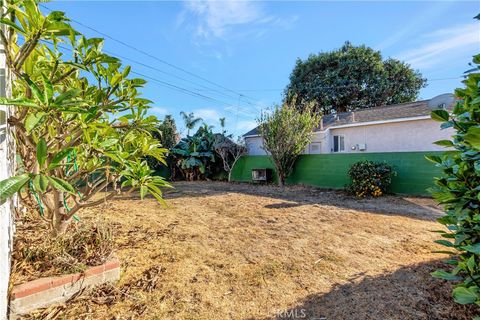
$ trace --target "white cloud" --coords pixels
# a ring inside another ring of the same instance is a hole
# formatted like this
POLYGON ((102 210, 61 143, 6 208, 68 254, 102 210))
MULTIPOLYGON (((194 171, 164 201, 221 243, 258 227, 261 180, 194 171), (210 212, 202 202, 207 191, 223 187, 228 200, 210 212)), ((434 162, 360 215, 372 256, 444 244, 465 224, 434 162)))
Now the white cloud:
POLYGON ((200 117, 201 118, 206 122, 217 121, 221 117, 218 112, 214 109, 198 109, 193 111, 196 117, 200 117))
MULTIPOLYGON (((266 13, 261 3, 254 1, 236 1, 232 0, 226 1, 209 0, 205 1, 193 1, 185 2, 185 10, 181 12, 177 18, 177 26, 192 22, 196 23, 195 31, 197 36, 203 39, 218 38, 225 38, 236 27, 251 25, 267 25, 288 28, 298 19, 298 16, 293 16, 286 18, 282 18, 270 15, 266 13), (189 14, 193 15, 193 18, 189 19, 189 14)), ((263 34, 263 32, 256 30, 255 35, 263 34)))
POLYGON ((419 12, 410 16, 409 19, 405 20, 402 27, 398 30, 389 34, 389 37, 386 38, 381 42, 375 46, 375 49, 381 51, 394 45, 407 38, 413 34, 416 34, 417 30, 424 25, 433 21, 442 14, 449 10, 454 3, 445 1, 441 1, 439 2, 433 2, 429 5, 429 9, 424 11, 419 12))
POLYGON ((254 120, 241 120, 240 122, 239 120, 236 126, 236 131, 240 133, 238 134, 243 134, 248 131, 256 127, 257 126, 257 122, 254 120))
POLYGON ((197 27, 197 31, 198 35, 208 38, 211 35, 218 37, 223 37, 228 29, 233 26, 251 23, 257 20, 263 19, 263 15, 258 5, 251 2, 243 1, 196 1, 187 3, 187 9, 195 15, 199 17, 199 23, 197 27))
POLYGON ((402 52, 397 56, 400 60, 404 60, 416 68, 429 68, 443 62, 447 62, 456 56, 464 54, 470 50, 474 53, 480 48, 480 39, 479 24, 477 22, 469 24, 455 26, 455 27, 440 29, 434 32, 427 34, 422 37, 422 45, 414 49, 402 52))
POLYGON ((153 107, 149 109, 150 112, 156 115, 166 115, 168 112, 167 108, 161 107, 153 107))

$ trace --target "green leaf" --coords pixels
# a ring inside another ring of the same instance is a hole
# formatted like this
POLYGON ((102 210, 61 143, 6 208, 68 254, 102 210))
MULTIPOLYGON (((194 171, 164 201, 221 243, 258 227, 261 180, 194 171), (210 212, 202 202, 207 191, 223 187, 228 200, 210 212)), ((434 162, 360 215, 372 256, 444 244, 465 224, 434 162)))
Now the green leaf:
POLYGON ((434 120, 442 122, 445 122, 449 120, 449 114, 446 110, 440 109, 436 110, 433 110, 431 113, 431 118, 434 120))
POLYGON ((0 97, 0 104, 5 105, 11 105, 27 107, 34 107, 32 108, 38 107, 38 104, 36 103, 32 100, 23 98, 15 99, 9 99, 4 97, 0 97))
POLYGON ((42 92, 39 88, 31 79, 27 77, 25 80, 29 86, 33 94, 37 99, 43 103, 45 100, 45 98, 42 92))
POLYGON ((469 143, 471 145, 476 148, 480 148, 480 127, 470 127, 465 137, 465 141, 469 143))
POLYGON ((455 301, 460 304, 471 304, 476 302, 478 298, 477 294, 473 289, 462 287, 458 287, 453 289, 453 296, 455 301))
POLYGON ((441 164, 442 162, 442 158, 439 156, 432 155, 429 155, 425 156, 426 159, 434 163, 438 163, 441 164))
POLYGON ((73 148, 66 148, 57 153, 52 159, 52 160, 49 165, 48 168, 51 169, 58 167, 63 159, 71 152, 72 152, 73 148))
POLYGON ((473 274, 475 269, 476 264, 475 261, 475 257, 476 256, 472 255, 471 256, 467 261, 467 266, 471 274, 473 274))
POLYGON ((30 180, 30 176, 26 173, 18 176, 11 177, 7 179, 0 181, 0 204, 1 204, 5 203, 7 199, 14 195, 17 192, 30 180))
POLYGON ((470 102, 470 104, 480 104, 480 96, 477 97, 470 102))
POLYGON ((112 77, 112 78, 110 82, 110 85, 113 87, 118 84, 121 80, 122 78, 122 74, 118 73, 116 74, 112 77))
POLYGON ((69 100, 79 95, 81 91, 78 89, 71 89, 61 94, 55 99, 55 103, 60 104, 64 101, 67 100, 69 100))
POLYGON ((25 34, 25 32, 21 27, 17 25, 13 22, 10 20, 6 18, 0 18, 0 22, 1 24, 5 24, 11 27, 22 34, 25 34))
POLYGON ((42 73, 42 77, 44 86, 44 96, 45 98, 44 103, 48 105, 53 96, 53 86, 49 79, 42 73))
POLYGON ((142 200, 143 200, 143 199, 147 193, 148 191, 148 187, 143 185, 140 188, 140 196, 142 200))
POLYGON ((44 193, 47 189, 48 185, 48 179, 45 175, 39 174, 33 180, 33 185, 36 191, 44 193))
POLYGON ((443 240, 435 240, 434 242, 442 245, 448 247, 452 247, 454 246, 453 243, 449 242, 451 241, 443 240))
POLYGON ((48 179, 54 188, 58 189, 58 190, 66 192, 71 194, 75 194, 76 191, 75 191, 74 187, 70 184, 68 182, 56 177, 53 177, 49 176, 48 179))
POLYGON ((25 122, 25 128, 28 134, 30 134, 31 131, 36 128, 36 127, 42 120, 45 115, 45 113, 43 112, 33 112, 35 113, 31 113, 26 117, 25 122))
POLYGON ((436 278, 452 281, 454 281, 461 280, 462 278, 458 276, 452 274, 443 270, 438 270, 436 271, 431 273, 432 276, 436 278))
POLYGON ((125 78, 129 75, 131 68, 130 66, 126 66, 123 71, 122 73, 122 77, 125 78))
POLYGON ((47 158, 47 146, 46 142, 44 138, 41 138, 37 144, 37 149, 36 153, 37 157, 37 160, 41 168, 43 166, 47 158))
POLYGON ((480 254, 480 243, 476 243, 478 244, 464 246, 461 248, 469 252, 477 254, 480 254))
POLYGON ((440 146, 449 147, 453 147, 454 145, 452 141, 448 140, 440 140, 433 143, 440 146))

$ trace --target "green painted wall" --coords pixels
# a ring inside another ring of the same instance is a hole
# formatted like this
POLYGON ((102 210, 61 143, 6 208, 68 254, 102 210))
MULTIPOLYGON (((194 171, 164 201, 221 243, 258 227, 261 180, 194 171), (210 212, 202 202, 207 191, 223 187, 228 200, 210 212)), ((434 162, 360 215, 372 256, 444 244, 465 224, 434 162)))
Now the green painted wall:
MULTIPOLYGON (((434 166, 434 164, 425 159, 425 156, 434 154, 439 155, 443 152, 400 152, 396 153, 365 153, 335 154, 303 155, 299 157, 292 174, 286 181, 290 184, 302 184, 328 188, 340 189, 345 187, 349 182, 349 178, 347 172, 351 164, 363 160, 369 160, 379 162, 386 162, 394 167, 398 175, 393 178, 390 192, 396 193, 417 195, 428 195, 427 189, 433 185, 433 178, 440 175, 440 170, 434 166)), ((274 168, 274 167, 268 156, 246 156, 239 159, 232 172, 232 181, 251 181, 251 170, 257 168, 274 168)))

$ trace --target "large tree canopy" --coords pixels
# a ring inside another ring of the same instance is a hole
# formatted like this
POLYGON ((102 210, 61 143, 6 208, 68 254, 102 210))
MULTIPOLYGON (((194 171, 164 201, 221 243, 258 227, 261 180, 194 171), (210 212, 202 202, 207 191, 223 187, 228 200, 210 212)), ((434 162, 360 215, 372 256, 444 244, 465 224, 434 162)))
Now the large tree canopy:
POLYGON ((313 102, 315 106, 314 110, 327 114, 334 112, 342 112, 378 106, 412 101, 416 99, 421 88, 425 86, 426 82, 418 71, 414 70, 407 64, 398 60, 389 58, 384 61, 380 52, 365 46, 354 46, 347 41, 340 49, 329 52, 323 52, 316 55, 311 55, 305 60, 298 59, 290 77, 290 83, 285 90, 287 101, 290 102, 293 96, 297 96, 297 105, 302 106, 309 102, 313 102))

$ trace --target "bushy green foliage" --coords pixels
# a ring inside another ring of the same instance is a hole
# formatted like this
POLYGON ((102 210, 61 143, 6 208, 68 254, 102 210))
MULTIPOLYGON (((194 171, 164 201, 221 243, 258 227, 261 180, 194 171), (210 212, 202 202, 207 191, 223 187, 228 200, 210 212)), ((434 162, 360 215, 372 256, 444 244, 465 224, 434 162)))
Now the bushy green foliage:
POLYGON ((180 114, 184 120, 185 126, 187 129, 187 136, 191 135, 190 134, 190 130, 194 129, 199 123, 203 121, 203 119, 199 117, 195 117, 193 112, 191 112, 188 114, 182 111, 180 114))
POLYGON ((365 197, 369 196, 378 197, 386 193, 391 183, 391 179, 396 173, 391 166, 383 162, 375 162, 366 160, 355 163, 351 166, 348 172, 348 174, 351 179, 351 184, 347 187, 347 191, 357 197, 365 197))
POLYGON ((176 125, 175 121, 171 115, 166 115, 161 123, 157 127, 158 131, 153 133, 153 136, 159 140, 163 148, 169 149, 173 147, 177 144, 177 138, 178 134, 176 125))
POLYGON ((15 106, 13 115, 8 120, 15 133, 18 154, 23 165, 23 173, 0 182, 0 203, 24 187, 26 192, 20 194, 25 206, 32 203, 43 219, 48 222, 56 234, 65 230, 69 221, 81 209, 99 204, 126 190, 139 190, 142 197, 148 192, 162 202, 160 187, 169 185, 160 177, 154 176, 145 159, 148 155, 164 162, 166 150, 150 134, 158 123, 156 117, 146 115, 151 101, 141 97, 139 90, 147 82, 142 79, 129 77, 130 67, 122 65, 120 60, 102 52, 103 39, 87 38, 73 28, 63 12, 53 11, 46 16, 39 10, 37 2, 32 0, 17 1, 11 0, 2 2, 7 7, 1 18, 2 28, 0 36, 5 52, 8 69, 14 76, 12 99, 2 98, 1 104, 15 106), (99 191, 107 192, 101 200, 92 200, 99 191))
POLYGON ((299 108, 303 108, 304 103, 315 102, 314 110, 327 114, 334 112, 344 112, 359 109, 391 104, 414 101, 417 97, 421 88, 425 86, 426 81, 418 71, 412 70, 408 64, 392 58, 383 60, 380 52, 365 46, 354 46, 347 41, 340 49, 329 52, 323 52, 316 55, 312 54, 305 60, 298 59, 290 77, 290 82, 285 91, 288 99, 296 95, 299 108))
MULTIPOLYGON (((173 148, 177 144, 177 140, 178 134, 176 125, 175 121, 171 115, 166 115, 161 123, 157 125, 153 131, 151 132, 153 137, 159 142, 162 148, 169 149, 173 148)), ((167 175, 168 172, 171 171, 171 157, 167 157, 166 161, 167 163, 166 165, 164 161, 160 161, 154 157, 148 156, 147 159, 149 167, 156 171, 156 174, 167 175)))
POLYGON ((476 55, 473 60, 474 67, 463 82, 466 87, 455 90, 455 95, 460 99, 450 114, 447 110, 436 110, 432 112, 432 118, 441 122, 441 128, 454 128, 455 132, 451 140, 443 140, 435 143, 442 146, 451 147, 455 150, 442 156, 429 156, 428 159, 435 163, 444 174, 435 181, 436 187, 431 190, 433 196, 445 209, 446 215, 437 220, 448 229, 438 231, 443 239, 435 241, 447 248, 447 252, 456 255, 444 262, 451 266, 445 270, 437 270, 432 275, 438 278, 457 281, 453 294, 455 301, 461 304, 475 304, 480 305, 480 85, 480 55, 476 55))
POLYGON ((310 142, 312 137, 313 131, 319 124, 321 120, 321 114, 312 112, 312 104, 306 105, 304 112, 300 111, 296 108, 295 99, 290 103, 285 102, 282 106, 274 106, 272 113, 263 112, 258 120, 260 133, 263 139, 263 148, 268 152, 275 167, 278 178, 278 183, 281 187, 285 184, 285 180, 290 174, 297 158, 305 149, 310 142))
MULTIPOLYGON (((176 170, 172 174, 174 178, 184 179, 189 181, 202 179, 214 173, 213 167, 217 161, 215 154, 215 150, 214 146, 215 140, 215 135, 210 127, 202 125, 193 136, 187 136, 181 139, 181 141, 170 150, 176 170)), ((217 165, 222 165, 219 161, 217 165)))

